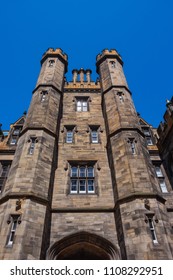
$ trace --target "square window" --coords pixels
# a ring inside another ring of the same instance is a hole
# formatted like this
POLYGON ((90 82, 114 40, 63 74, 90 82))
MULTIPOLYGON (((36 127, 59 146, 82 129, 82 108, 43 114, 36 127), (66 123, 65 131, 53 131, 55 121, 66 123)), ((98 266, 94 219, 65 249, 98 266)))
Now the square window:
POLYGON ((76 98, 76 111, 79 112, 87 112, 88 110, 88 97, 86 98, 76 98))
POLYGON ((88 194, 95 193, 94 176, 94 166, 82 165, 79 164, 75 166, 71 166, 71 170, 70 181, 71 181, 70 186, 70 193, 73 194, 88 194))

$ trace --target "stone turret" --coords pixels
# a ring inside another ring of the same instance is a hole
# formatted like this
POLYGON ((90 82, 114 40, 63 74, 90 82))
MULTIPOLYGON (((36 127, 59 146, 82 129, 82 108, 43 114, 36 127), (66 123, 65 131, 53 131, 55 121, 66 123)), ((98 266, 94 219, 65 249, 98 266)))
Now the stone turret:
MULTIPOLYGON (((107 149, 113 184, 116 214, 123 219, 123 226, 121 220, 117 218, 117 232, 119 239, 122 256, 125 258, 132 258, 131 253, 133 250, 133 244, 139 248, 139 252, 135 254, 140 258, 144 258, 148 251, 147 242, 142 244, 138 233, 132 230, 138 227, 139 220, 141 222, 140 233, 147 236, 144 218, 147 213, 143 202, 146 198, 151 197, 151 202, 153 205, 153 215, 162 215, 157 210, 160 201, 164 209, 164 199, 159 196, 159 188, 158 183, 155 177, 153 166, 147 149, 143 133, 141 132, 137 115, 133 102, 130 90, 129 90, 122 67, 123 63, 121 57, 116 50, 109 50, 105 49, 101 54, 97 56, 97 71, 100 77, 102 96, 102 107, 107 133, 107 149), (135 212, 134 220, 127 217, 132 217, 135 212), (133 241, 131 242, 132 238, 131 233, 133 232, 133 241), (139 253, 143 251, 143 256, 139 253), (141 245, 144 249, 141 250, 141 245)), ((164 246, 161 250, 164 256, 164 246)))
MULTIPOLYGON (((23 259, 34 258, 38 259, 45 254, 45 248, 44 239, 42 242, 42 236, 48 236, 49 231, 45 230, 45 225, 49 228, 50 216, 50 201, 53 188, 53 180, 56 166, 57 156, 57 144, 59 132, 59 126, 61 115, 64 77, 67 67, 67 56, 63 53, 61 49, 49 49, 43 56, 41 62, 42 67, 40 73, 36 86, 34 90, 26 121, 20 136, 8 179, 3 193, 3 197, 8 207, 4 216, 4 223, 3 227, 8 233, 10 225, 6 224, 7 217, 10 217, 10 222, 14 216, 20 218, 20 231, 23 235, 23 239, 20 238, 20 234, 16 236, 16 240, 10 258, 15 259, 23 259), (15 207, 18 200, 22 201, 19 208, 15 207), (33 244, 32 250, 28 245, 33 244)), ((5 246, 0 253, 6 258, 8 258, 8 249, 5 246)), ((12 245, 12 240, 11 243, 6 245, 12 245)))

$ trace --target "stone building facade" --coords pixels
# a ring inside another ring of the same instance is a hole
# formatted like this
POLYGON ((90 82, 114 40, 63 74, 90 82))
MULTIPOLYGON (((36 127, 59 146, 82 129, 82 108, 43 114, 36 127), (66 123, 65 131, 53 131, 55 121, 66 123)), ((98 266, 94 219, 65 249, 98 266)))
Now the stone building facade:
POLYGON ((99 77, 96 82, 92 82, 90 69, 73 69, 73 78, 71 82, 66 81, 65 75, 67 71, 68 61, 67 55, 60 49, 48 49, 43 55, 41 62, 41 69, 27 115, 24 115, 11 126, 9 133, 0 130, 0 255, 0 259, 89 259, 173 259, 173 204, 172 187, 158 150, 156 132, 151 126, 136 113, 131 94, 124 75, 122 58, 116 50, 105 50, 96 57, 96 66, 99 77))

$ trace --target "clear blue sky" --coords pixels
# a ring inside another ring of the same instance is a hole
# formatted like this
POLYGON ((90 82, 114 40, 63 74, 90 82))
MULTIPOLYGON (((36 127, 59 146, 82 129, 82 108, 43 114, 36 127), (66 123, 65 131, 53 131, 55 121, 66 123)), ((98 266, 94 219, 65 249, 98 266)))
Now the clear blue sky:
POLYGON ((133 98, 137 112, 139 112, 143 118, 155 127, 161 122, 165 109, 166 99, 170 99, 173 94, 173 14, 173 0, 110 0, 106 1, 98 0, 89 0, 85 1, 77 0, 10 0, 1 2, 0 13, 1 38, 0 51, 1 55, 0 78, 0 123, 3 123, 2 129, 8 129, 10 124, 16 121, 28 108, 32 94, 40 69, 40 60, 42 55, 48 47, 58 47, 62 48, 64 52, 68 54, 69 60, 67 79, 72 80, 71 70, 75 68, 90 68, 93 72, 92 77, 94 81, 97 76, 95 72, 95 63, 96 55, 106 48, 110 49, 114 48, 118 50, 122 57, 124 62, 124 70, 133 98))

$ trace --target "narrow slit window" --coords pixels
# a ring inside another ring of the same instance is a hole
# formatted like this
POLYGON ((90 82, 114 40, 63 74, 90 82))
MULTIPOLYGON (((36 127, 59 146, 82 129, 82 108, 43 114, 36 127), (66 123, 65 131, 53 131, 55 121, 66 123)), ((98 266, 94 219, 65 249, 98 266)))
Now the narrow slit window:
POLYGON ((30 143, 29 151, 29 155, 33 155, 34 154, 35 146, 36 141, 37 141, 35 137, 31 137, 29 141, 30 143))
POLYGON ((111 68, 115 68, 116 64, 115 61, 111 61, 110 64, 111 64, 111 68))
POLYGON ((124 99, 123 95, 125 95, 121 92, 118 92, 117 94, 121 103, 124 103, 124 99))
POLYGON ((132 142, 131 145, 132 154, 133 154, 137 153, 135 151, 135 144, 136 143, 132 142))
POLYGON ((11 218, 12 222, 11 220, 11 226, 9 236, 7 242, 7 246, 11 246, 10 247, 13 245, 16 231, 18 223, 18 221, 20 216, 18 215, 15 215, 11 216, 11 218))
POLYGON ((55 60, 51 60, 53 59, 49 60, 49 67, 53 67, 55 62, 55 60))
POLYGON ((164 176, 161 169, 161 166, 157 165, 153 166, 155 167, 155 170, 156 174, 160 187, 162 193, 168 193, 167 187, 166 185, 164 176))
POLYGON ((66 135, 66 143, 73 143, 73 130, 67 130, 66 135))
POLYGON ((41 102, 45 102, 47 97, 48 92, 46 91, 42 91, 41 94, 41 102))
POLYGON ((5 184, 6 180, 7 179, 11 164, 11 162, 5 161, 6 162, 1 162, 0 178, 0 193, 1 193, 5 184))
POLYGON ((154 219, 150 217, 148 218, 149 226, 150 230, 152 239, 153 241, 153 243, 158 243, 155 230, 153 220, 154 219))
POLYGON ((159 179, 159 182, 161 190, 163 193, 168 193, 167 187, 164 179, 159 179))
POLYGON ((98 130, 95 129, 96 130, 92 129, 94 130, 91 130, 91 142, 94 143, 98 143, 98 130))
POLYGON ((155 169, 157 177, 163 177, 163 176, 160 166, 155 166, 155 169))
POLYGON ((10 144, 12 145, 16 145, 17 143, 17 136, 14 136, 14 134, 11 138, 10 144))
POLYGON ((100 142, 100 126, 96 125, 93 125, 89 126, 90 135, 90 139, 91 143, 92 143, 96 144, 100 142))

